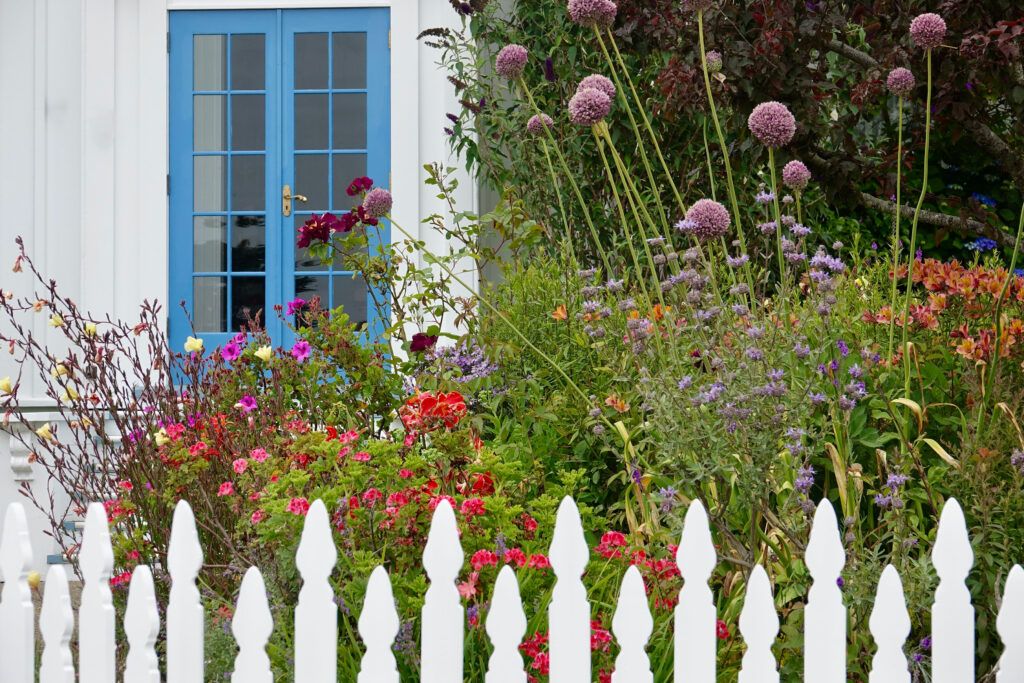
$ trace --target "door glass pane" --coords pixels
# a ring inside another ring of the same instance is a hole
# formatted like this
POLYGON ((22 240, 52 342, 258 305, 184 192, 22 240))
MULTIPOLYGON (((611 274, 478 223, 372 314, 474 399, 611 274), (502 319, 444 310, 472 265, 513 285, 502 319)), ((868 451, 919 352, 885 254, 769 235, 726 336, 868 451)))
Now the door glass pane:
POLYGON ((332 56, 333 70, 333 89, 361 89, 366 87, 367 61, 367 42, 365 33, 334 33, 333 38, 333 52, 332 56))
POLYGON ((265 304, 265 278, 261 276, 257 277, 232 277, 232 330, 238 330, 252 319, 259 317, 260 321, 265 323, 265 317, 263 311, 265 304))
POLYGON ((361 202, 361 196, 350 197, 347 193, 347 188, 355 178, 366 176, 367 172, 367 155, 362 153, 344 154, 335 153, 332 157, 333 200, 332 204, 333 208, 340 211, 347 210, 361 202))
POLYGON ((322 308, 328 308, 330 303, 329 298, 330 293, 328 276, 300 276, 295 278, 295 296, 309 302, 315 298, 319 297, 322 308))
POLYGON ((328 185, 328 154, 304 154, 295 156, 295 193, 305 195, 309 202, 301 205, 302 210, 310 210, 321 212, 329 209, 328 185))
MULTIPOLYGON (((329 265, 321 265, 319 259, 311 257, 307 248, 300 248, 296 246, 294 251, 295 259, 295 271, 328 271, 329 265)), ((297 234, 298 229, 310 218, 310 214, 306 213, 304 214, 296 214, 293 216, 294 220, 294 234, 297 234)))
POLYGON ((264 35, 260 34, 252 35, 231 35, 231 86, 233 90, 264 90, 265 78, 264 35))
POLYGON ((226 211, 226 189, 227 185, 226 168, 226 157, 219 155, 194 157, 194 210, 200 212, 226 211))
POLYGON ((357 325, 365 325, 368 319, 367 306, 368 289, 365 282, 360 276, 353 277, 346 275, 336 275, 333 279, 333 308, 342 307, 349 316, 351 322, 357 325))
POLYGON ((264 154, 254 155, 232 156, 232 178, 231 207, 232 211, 265 211, 265 167, 264 154))
POLYGON ((233 216, 232 223, 232 271, 237 272, 260 272, 265 270, 266 234, 264 216, 242 216, 233 216))
POLYGON ((195 277, 193 285, 194 324, 197 332, 226 332, 226 307, 227 277, 195 277))
POLYGON ((227 134, 227 95, 197 95, 193 97, 194 109, 194 151, 221 151, 226 150, 227 134))
POLYGON ((226 248, 227 234, 227 227, 226 218, 221 216, 200 216, 193 219, 194 224, 193 243, 193 271, 198 272, 222 272, 227 270, 226 248))
POLYGON ((328 46, 326 33, 300 33, 295 35, 294 74, 295 89, 326 89, 328 85, 328 46))
POLYGON ((265 95, 232 95, 232 150, 265 150, 265 95))
POLYGON ((341 93, 333 95, 333 132, 334 140, 333 149, 366 149, 367 122, 367 99, 365 93, 341 93))
POLYGON ((225 90, 227 82, 226 35, 194 35, 193 40, 193 75, 194 89, 198 91, 219 90, 225 90))
POLYGON ((328 139, 328 94, 295 94, 295 149, 327 150, 329 146, 328 139))

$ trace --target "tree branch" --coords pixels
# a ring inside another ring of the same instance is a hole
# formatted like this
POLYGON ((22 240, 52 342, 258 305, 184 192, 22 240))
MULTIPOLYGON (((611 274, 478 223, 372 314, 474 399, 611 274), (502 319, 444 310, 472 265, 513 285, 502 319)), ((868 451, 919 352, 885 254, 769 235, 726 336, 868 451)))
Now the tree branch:
MULTIPOLYGON (((945 228, 962 235, 971 237, 980 236, 988 237, 1005 246, 1011 246, 1014 241, 1013 236, 1000 230, 993 226, 968 218, 927 210, 922 210, 919 218, 920 222, 938 227, 945 228)), ((860 192, 857 197, 861 204, 867 208, 877 210, 891 214, 895 207, 895 202, 887 201, 864 192, 860 192)), ((901 208, 901 216, 912 220, 914 213, 914 207, 904 204, 901 208)))
POLYGON ((962 124, 965 129, 971 132, 973 138, 983 150, 987 152, 998 162, 1001 167, 1011 175, 1018 184, 1024 186, 1024 158, 1018 156, 1015 152, 999 135, 983 122, 974 118, 967 118, 962 124))
POLYGON ((878 61, 868 54, 858 49, 848 45, 836 39, 831 39, 827 45, 829 49, 866 68, 875 68, 879 67, 878 61))

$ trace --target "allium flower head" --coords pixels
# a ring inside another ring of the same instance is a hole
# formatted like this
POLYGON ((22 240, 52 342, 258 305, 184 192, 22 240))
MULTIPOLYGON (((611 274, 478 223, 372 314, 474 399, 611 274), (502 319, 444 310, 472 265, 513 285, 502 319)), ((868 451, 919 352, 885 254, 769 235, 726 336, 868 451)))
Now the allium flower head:
POLYGON ((916 85, 916 80, 912 73, 908 69, 901 67, 897 67, 890 72, 887 78, 887 87, 892 94, 901 97, 907 97, 912 93, 916 85))
POLYGON ((792 160, 785 165, 782 172, 783 183, 789 188, 795 191, 801 191, 806 187, 811 178, 811 173, 804 163, 798 160, 792 160))
POLYGON ((926 50, 939 46, 944 38, 947 29, 945 21, 936 13, 924 13, 914 18, 910 26, 910 34, 915 44, 919 47, 926 50))
POLYGON ((533 135, 543 135, 545 128, 550 129, 553 125, 553 120, 546 114, 543 113, 532 116, 527 123, 527 132, 533 135))
POLYGON ((617 12, 617 4, 611 0, 568 0, 568 12, 571 20, 580 26, 589 27, 596 26, 602 28, 611 26, 614 22, 617 12))
POLYGON ((374 188, 365 197, 363 203, 363 207, 370 216, 374 218, 380 218, 388 215, 391 211, 393 203, 392 196, 388 190, 381 188, 374 188))
POLYGON ((720 202, 708 199, 701 199, 694 203, 687 212, 686 219, 692 223, 689 232, 703 242, 726 234, 731 223, 730 213, 720 202))
POLYGON ((593 74, 581 80, 578 86, 577 91, 589 88, 597 89, 605 93, 610 99, 614 100, 617 91, 615 86, 609 78, 599 74, 593 74))
POLYGON ((770 148, 779 148, 789 143, 796 131, 796 124, 794 116, 784 104, 774 101, 769 101, 757 105, 748 118, 748 127, 761 143, 770 148))
POLYGON ((684 9, 694 12, 703 11, 708 11, 714 4, 713 0, 683 0, 683 5, 684 9))
POLYGON ((715 74, 721 71, 723 64, 722 54, 713 50, 706 53, 705 57, 709 73, 715 74))
POLYGON ((509 44, 502 48, 497 55, 495 63, 495 71, 501 76, 509 80, 516 80, 521 76, 525 67, 528 57, 528 52, 526 48, 521 45, 515 44, 509 44))
POLYGON ((588 126, 601 122, 608 114, 611 108, 611 100, 606 93, 594 88, 585 88, 579 90, 570 100, 568 105, 570 119, 575 125, 588 126))

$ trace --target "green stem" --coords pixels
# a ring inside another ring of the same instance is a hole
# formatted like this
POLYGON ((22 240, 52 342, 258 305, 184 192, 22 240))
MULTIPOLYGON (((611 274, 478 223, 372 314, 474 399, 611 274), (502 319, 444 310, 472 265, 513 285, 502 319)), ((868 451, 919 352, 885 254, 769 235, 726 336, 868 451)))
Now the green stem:
POLYGON ((897 294, 898 268, 900 260, 900 228, 902 203, 901 202, 901 188, 903 133, 903 99, 901 95, 898 99, 898 146, 896 176, 896 200, 895 223, 892 242, 892 251, 891 264, 893 269, 891 282, 888 358, 893 359, 897 294))
POLYGON ((557 199, 560 214, 563 224, 564 234, 567 241, 567 246, 571 262, 578 267, 579 262, 575 255, 571 230, 561 194, 560 184, 556 175, 554 169, 548 148, 545 140, 541 140, 541 145, 557 199))
POLYGON ((778 196, 778 186, 775 167, 774 151, 773 147, 768 147, 770 175, 772 187, 774 214, 777 242, 777 254, 779 271, 780 297, 783 323, 788 329, 787 300, 787 276, 782 244, 782 230, 781 211, 778 196))
MULTIPOLYGON (((1024 204, 1022 204, 1021 213, 1008 273, 995 307, 995 326, 996 330, 993 361, 991 369, 986 379, 986 390, 982 405, 986 413, 988 404, 992 393, 998 372, 1001 354, 1002 316, 1002 308, 1009 290, 1010 285, 1016 278, 1015 271, 1020 248, 1021 237, 1024 232, 1024 204)), ((981 422, 984 418, 979 414, 979 432, 981 422)))

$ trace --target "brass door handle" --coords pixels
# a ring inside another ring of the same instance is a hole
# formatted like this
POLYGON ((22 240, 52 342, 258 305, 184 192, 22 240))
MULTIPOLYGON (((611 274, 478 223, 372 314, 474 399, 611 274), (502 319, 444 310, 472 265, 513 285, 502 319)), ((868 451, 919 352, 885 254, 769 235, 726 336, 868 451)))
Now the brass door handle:
POLYGON ((292 194, 290 185, 285 184, 282 189, 282 212, 285 217, 289 217, 292 212, 292 204, 293 200, 306 203, 309 199, 305 196, 300 194, 292 194))

